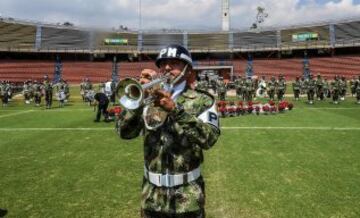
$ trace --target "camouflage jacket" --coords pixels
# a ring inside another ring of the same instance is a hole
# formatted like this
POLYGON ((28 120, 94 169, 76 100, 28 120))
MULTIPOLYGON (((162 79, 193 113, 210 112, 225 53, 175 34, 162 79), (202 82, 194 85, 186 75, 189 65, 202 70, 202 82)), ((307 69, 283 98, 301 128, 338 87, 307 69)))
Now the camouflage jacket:
POLYGON ((286 90, 286 81, 284 79, 280 79, 276 84, 277 88, 277 90, 282 91, 286 90))
POLYGON ((293 89, 294 90, 300 90, 301 88, 301 86, 300 81, 295 81, 292 83, 293 89))
POLYGON ((316 81, 314 79, 311 79, 307 80, 305 84, 306 84, 306 87, 307 91, 315 91, 316 85, 316 81))
MULTIPOLYGON (((121 138, 127 139, 131 139, 136 137, 143 133, 144 141, 144 164, 147 169, 154 173, 167 174, 165 173, 173 174, 186 173, 199 167, 203 160, 203 149, 208 149, 215 144, 220 134, 219 129, 213 125, 202 121, 198 116, 211 107, 216 105, 212 96, 205 91, 186 89, 176 100, 177 105, 182 105, 182 109, 177 109, 169 114, 164 124, 160 127, 154 130, 149 130, 145 128, 144 121, 142 117, 142 110, 132 111, 124 111, 117 123, 117 130, 121 138)), ((198 179, 189 183, 170 188, 164 187, 157 187, 144 178, 142 189, 142 197, 141 206, 143 209, 171 214, 197 211, 204 207, 205 197, 203 180, 201 176, 198 179)), ((216 114, 216 122, 218 122, 216 114)))
POLYGON ((224 81, 219 81, 217 84, 217 88, 218 92, 225 93, 226 91, 226 85, 224 81))

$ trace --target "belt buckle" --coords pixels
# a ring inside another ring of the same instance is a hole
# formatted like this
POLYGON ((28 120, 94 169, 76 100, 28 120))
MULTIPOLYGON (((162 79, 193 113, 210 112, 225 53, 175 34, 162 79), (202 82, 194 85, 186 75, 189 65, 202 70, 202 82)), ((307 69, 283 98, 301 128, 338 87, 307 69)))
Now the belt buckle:
POLYGON ((161 175, 161 183, 160 181, 161 185, 162 186, 169 187, 170 185, 170 175, 168 174, 165 174, 161 175))

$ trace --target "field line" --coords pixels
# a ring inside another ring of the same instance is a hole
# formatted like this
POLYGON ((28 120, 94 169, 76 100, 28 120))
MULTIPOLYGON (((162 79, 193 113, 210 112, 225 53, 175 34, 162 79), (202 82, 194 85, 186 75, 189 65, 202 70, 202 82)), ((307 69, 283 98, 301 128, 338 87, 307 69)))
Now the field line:
MULTIPOLYGON (((244 127, 236 126, 223 126, 225 127, 221 127, 221 129, 226 130, 257 130, 255 129, 262 130, 325 130, 346 131, 352 131, 356 130, 356 131, 360 130, 360 127, 277 127, 273 126, 267 127, 256 127, 242 126, 244 127)), ((0 131, 6 132, 7 131, 61 131, 104 131, 113 130, 116 128, 112 127, 72 127, 66 128, 68 127, 61 128, 63 127, 46 128, 48 127, 40 128, 30 128, 32 127, 26 128, 19 128, 13 127, 15 128, 0 128, 0 131)))
POLYGON ((355 110, 360 109, 360 107, 337 107, 339 108, 333 107, 335 108, 329 107, 318 107, 316 108, 302 108, 302 109, 317 110, 322 110, 320 109, 329 110, 355 110))
POLYGON ((277 127, 273 126, 265 127, 245 127, 247 126, 241 127, 233 126, 230 126, 226 127, 220 127, 223 129, 250 129, 269 130, 336 130, 340 131, 353 130, 360 130, 360 127, 301 127, 303 126, 295 127, 277 127))
POLYGON ((38 131, 103 131, 112 130, 116 129, 114 127, 110 128, 104 127, 83 128, 83 127, 63 128, 62 127, 46 128, 33 128, 29 127, 31 128, 0 128, 0 131, 38 131))
POLYGON ((8 117, 15 116, 21 114, 29 113, 35 111, 33 110, 27 110, 23 111, 25 110, 22 111, 13 113, 2 115, 0 115, 0 118, 8 117))

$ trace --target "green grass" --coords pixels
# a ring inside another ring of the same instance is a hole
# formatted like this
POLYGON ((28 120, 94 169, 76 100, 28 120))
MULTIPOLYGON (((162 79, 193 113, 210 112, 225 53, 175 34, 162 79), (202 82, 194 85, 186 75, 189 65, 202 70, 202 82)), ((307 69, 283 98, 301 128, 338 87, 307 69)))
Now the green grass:
MULTIPOLYGON (((242 129, 222 129, 222 133, 216 145, 205 153, 205 161, 202 168, 206 184, 206 213, 209 218, 239 217, 360 217, 360 129, 360 106, 354 103, 354 97, 338 105, 334 105, 327 102, 317 102, 313 105, 307 105, 305 101, 295 102, 295 110, 275 115, 252 115, 221 119, 222 127, 245 127, 242 129), (310 129, 251 129, 246 127, 309 127, 310 129), (345 130, 325 129, 312 129, 310 127, 349 128, 345 130)), ((20 100, 14 102, 7 108, 0 108, 0 208, 8 211, 7 217, 139 217, 140 197, 143 168, 142 137, 129 141, 121 140, 113 130, 114 123, 92 123, 95 115, 91 108, 78 101, 78 91, 73 89, 72 94, 74 101, 62 109, 46 110, 23 104, 20 100), (43 128, 94 128, 89 130, 69 129, 40 129, 43 128), (9 128, 21 128, 18 132, 9 128)))

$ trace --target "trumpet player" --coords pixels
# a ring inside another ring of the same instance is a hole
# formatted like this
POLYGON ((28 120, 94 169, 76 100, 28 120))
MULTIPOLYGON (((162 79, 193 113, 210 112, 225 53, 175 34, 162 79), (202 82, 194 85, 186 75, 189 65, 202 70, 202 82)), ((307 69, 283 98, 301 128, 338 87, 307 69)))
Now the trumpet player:
POLYGON ((152 106, 166 112, 166 117, 162 125, 155 128, 149 127, 149 120, 145 117, 155 117, 146 113, 149 105, 143 105, 138 108, 130 110, 125 107, 125 111, 117 123, 117 131, 122 139, 133 139, 143 133, 144 137, 144 175, 142 188, 141 211, 141 216, 146 218, 153 217, 205 217, 205 196, 204 181, 201 173, 200 166, 203 161, 203 151, 212 147, 216 142, 220 134, 219 121, 214 97, 204 90, 198 90, 194 88, 196 76, 192 69, 192 59, 188 50, 179 45, 169 45, 160 51, 155 63, 158 68, 159 73, 149 69, 142 70, 139 82, 144 85, 151 83, 159 74, 168 78, 162 85, 163 89, 158 89, 149 93, 153 98, 152 106))

